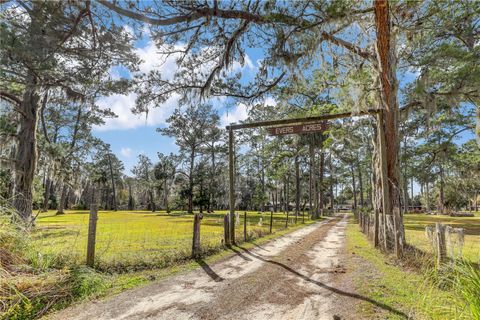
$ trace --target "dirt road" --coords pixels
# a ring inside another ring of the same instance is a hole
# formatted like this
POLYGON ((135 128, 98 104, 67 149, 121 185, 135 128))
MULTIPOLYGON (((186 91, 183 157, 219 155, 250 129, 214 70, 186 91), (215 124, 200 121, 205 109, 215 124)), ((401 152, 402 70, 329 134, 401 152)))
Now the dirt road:
POLYGON ((210 266, 201 260, 197 261, 201 267, 197 270, 129 291, 100 302, 82 304, 65 310, 50 317, 55 319, 226 319, 355 319, 354 306, 357 301, 366 299, 354 293, 345 277, 345 269, 342 265, 341 257, 345 239, 346 217, 338 217, 303 228, 251 250, 240 247, 234 250, 237 255, 210 266))

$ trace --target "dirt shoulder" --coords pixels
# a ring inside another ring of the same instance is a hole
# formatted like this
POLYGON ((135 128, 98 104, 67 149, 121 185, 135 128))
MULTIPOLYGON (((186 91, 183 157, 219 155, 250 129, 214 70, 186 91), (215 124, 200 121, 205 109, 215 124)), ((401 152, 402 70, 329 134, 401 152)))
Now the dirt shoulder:
POLYGON ((355 306, 360 300, 375 304, 377 303, 355 293, 343 264, 345 239, 346 217, 337 217, 298 230, 261 246, 249 249, 240 246, 232 249, 236 254, 231 258, 209 265, 202 260, 197 261, 201 268, 185 274, 173 277, 136 289, 127 291, 114 297, 95 303, 86 303, 70 308, 51 316, 51 319, 239 319, 355 319, 355 306))

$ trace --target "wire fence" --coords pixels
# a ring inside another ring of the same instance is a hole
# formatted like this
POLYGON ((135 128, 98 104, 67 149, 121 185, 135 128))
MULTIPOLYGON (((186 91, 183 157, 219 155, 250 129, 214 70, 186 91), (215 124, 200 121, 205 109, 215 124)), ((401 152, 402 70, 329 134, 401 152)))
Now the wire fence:
MULTIPOLYGON (((96 227, 95 242, 95 268, 122 271, 166 266, 192 257, 193 227, 193 215, 184 213, 176 212, 169 214, 165 212, 127 211, 99 211, 96 227)), ((42 255, 40 258, 52 265, 52 258, 56 260, 53 264, 84 264, 87 252, 89 217, 89 211, 68 211, 63 215, 56 215, 54 211, 43 213, 37 218, 37 226, 31 236, 34 244, 42 255)), ((292 212, 288 216, 288 223, 286 213, 254 212, 237 212, 235 222, 235 236, 238 243, 244 242, 245 234, 247 241, 280 231, 292 226, 311 222, 307 213, 302 213, 296 217, 292 212), (272 223, 270 232, 270 219, 272 223)), ((224 245, 224 229, 223 222, 226 211, 220 211, 213 213, 204 213, 201 223, 200 236, 200 250, 203 255, 211 254, 222 249, 224 245)))

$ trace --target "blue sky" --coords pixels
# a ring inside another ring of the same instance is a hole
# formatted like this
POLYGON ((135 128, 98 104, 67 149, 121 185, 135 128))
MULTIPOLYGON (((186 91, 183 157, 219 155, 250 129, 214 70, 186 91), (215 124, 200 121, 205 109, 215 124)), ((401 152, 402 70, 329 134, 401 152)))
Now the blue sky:
MULTIPOLYGON (((165 127, 165 121, 178 105, 179 96, 174 95, 163 104, 151 110, 148 115, 135 115, 130 111, 135 104, 135 93, 130 93, 123 95, 117 94, 102 98, 98 101, 98 105, 109 108, 116 114, 118 118, 106 119, 105 125, 93 128, 95 136, 110 144, 113 151, 125 165, 125 173, 131 176, 131 169, 136 163, 139 154, 144 154, 155 162, 158 152, 166 153, 177 152, 178 148, 172 138, 166 137, 156 132, 156 128, 165 127)), ((150 40, 148 31, 144 36, 135 42, 136 52, 142 61, 139 71, 147 73, 152 70, 158 70, 162 72, 162 76, 169 77, 176 71, 175 57, 165 59, 158 51, 154 43, 150 40)), ((219 114, 222 126, 243 120, 247 117, 247 107, 241 103, 233 105, 224 99, 215 98, 210 101, 219 114)), ((232 65, 232 71, 241 71, 243 82, 255 75, 263 55, 260 49, 249 49, 243 67, 237 62, 232 65)), ((114 67, 109 71, 112 78, 122 77, 127 78, 132 77, 124 67, 114 67)), ((133 30, 126 25, 125 30, 133 34, 133 30)), ((268 103, 276 103, 273 101, 268 99, 268 103)))

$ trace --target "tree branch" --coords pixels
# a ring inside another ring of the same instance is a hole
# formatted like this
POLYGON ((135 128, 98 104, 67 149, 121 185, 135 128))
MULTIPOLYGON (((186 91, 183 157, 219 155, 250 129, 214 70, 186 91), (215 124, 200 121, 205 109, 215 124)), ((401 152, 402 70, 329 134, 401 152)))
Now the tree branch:
MULTIPOLYGON (((208 7, 192 8, 189 14, 178 15, 170 18, 160 19, 151 18, 146 16, 118 6, 106 0, 98 0, 99 3, 121 15, 150 24, 160 26, 167 26, 185 22, 191 22, 203 18, 216 17, 226 19, 239 19, 258 24, 278 23, 287 25, 298 26, 307 29, 320 25, 318 22, 312 22, 305 19, 294 17, 281 13, 275 13, 265 16, 241 10, 226 10, 220 9, 216 6, 213 8, 208 7)), ((368 60, 374 61, 376 56, 347 41, 337 38, 326 32, 322 32, 322 38, 331 42, 338 46, 345 48, 368 60)), ((352 12, 352 14, 362 14, 372 12, 374 8, 369 8, 358 11, 352 12)))

